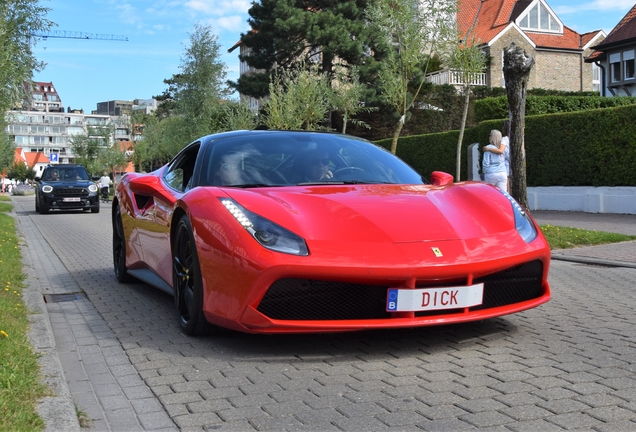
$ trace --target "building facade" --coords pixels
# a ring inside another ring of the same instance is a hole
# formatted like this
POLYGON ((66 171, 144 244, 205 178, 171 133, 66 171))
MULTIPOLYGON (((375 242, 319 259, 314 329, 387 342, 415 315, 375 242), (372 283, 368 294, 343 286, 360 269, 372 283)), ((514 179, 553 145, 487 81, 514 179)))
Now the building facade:
MULTIPOLYGON (((606 34, 601 30, 580 34, 564 25, 545 0, 458 0, 457 28, 464 39, 474 38, 490 60, 479 81, 489 87, 505 87, 503 75, 503 52, 514 42, 516 46, 524 49, 527 55, 534 58, 535 64, 531 70, 528 82, 528 88, 538 88, 563 91, 600 91, 600 76, 597 65, 586 63, 585 59, 593 53, 593 46, 604 40, 606 34)), ((437 83, 460 84, 445 78, 445 74, 451 75, 452 71, 443 71, 428 75, 428 80, 437 83)))
POLYGON ((601 72, 602 96, 636 96, 636 71, 635 64, 636 42, 636 4, 621 20, 600 44, 593 46, 594 51, 585 61, 598 66, 601 72))
POLYGON ((21 159, 28 165, 36 170, 36 176, 40 173, 43 166, 47 163, 74 163, 75 160, 71 144, 72 136, 86 134, 94 131, 100 134, 106 128, 109 132, 109 140, 102 145, 109 148, 116 142, 130 142, 132 138, 130 117, 125 115, 119 116, 112 116, 105 114, 85 114, 80 110, 64 109, 61 100, 52 83, 36 82, 32 89, 30 105, 26 110, 13 110, 5 113, 7 124, 5 131, 15 144, 16 149, 20 149, 21 159), (30 160, 38 160, 38 166, 29 165, 30 160))

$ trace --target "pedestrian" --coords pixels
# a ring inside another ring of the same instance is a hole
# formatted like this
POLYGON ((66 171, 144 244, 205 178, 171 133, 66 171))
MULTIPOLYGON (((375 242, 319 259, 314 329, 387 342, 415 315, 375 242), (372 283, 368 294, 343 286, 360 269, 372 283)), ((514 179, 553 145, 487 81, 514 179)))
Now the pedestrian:
POLYGON ((507 190, 507 174, 506 170, 505 157, 503 153, 498 154, 491 151, 493 149, 498 149, 501 147, 502 133, 498 130, 494 129, 490 131, 489 140, 489 145, 484 148, 482 163, 482 172, 484 175, 484 179, 487 183, 492 184, 503 190, 507 190))
POLYGON ((507 184, 506 191, 510 192, 511 173, 510 168, 510 146, 509 142, 510 124, 509 120, 505 120, 502 125, 502 137, 500 147, 498 148, 491 146, 484 146, 483 149, 484 152, 491 152, 497 154, 503 154, 505 159, 506 172, 507 176, 507 184))
POLYGON ((100 186, 101 190, 102 199, 108 202, 110 185, 112 182, 106 171, 104 171, 102 176, 99 180, 98 182, 100 186))

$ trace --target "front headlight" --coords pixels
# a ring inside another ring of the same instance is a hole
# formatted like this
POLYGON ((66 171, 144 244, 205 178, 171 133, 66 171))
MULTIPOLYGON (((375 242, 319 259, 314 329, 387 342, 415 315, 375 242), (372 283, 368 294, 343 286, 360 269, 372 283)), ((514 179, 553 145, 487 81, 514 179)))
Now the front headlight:
POLYGON ((53 191, 53 187, 49 185, 44 185, 42 188, 42 192, 47 193, 51 193, 53 191))
POLYGON ((224 198, 220 198, 221 203, 232 215, 252 236, 257 241, 263 246, 267 248, 278 252, 302 256, 309 255, 306 243, 301 237, 282 227, 254 213, 249 211, 231 199, 224 198))
POLYGON ((529 243, 537 237, 537 231, 529 216, 514 198, 504 190, 499 189, 502 194, 509 200, 512 206, 515 220, 515 226, 517 231, 527 244, 529 243))
POLYGON ((88 186, 88 190, 91 192, 96 193, 98 190, 97 185, 93 184, 91 184, 88 186))

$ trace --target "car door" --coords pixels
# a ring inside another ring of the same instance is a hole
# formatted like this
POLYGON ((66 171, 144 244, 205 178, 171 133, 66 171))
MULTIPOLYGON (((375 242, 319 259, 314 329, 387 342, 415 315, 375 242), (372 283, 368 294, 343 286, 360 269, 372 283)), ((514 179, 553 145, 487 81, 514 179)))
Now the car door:
POLYGON ((170 227, 172 215, 177 201, 188 189, 194 173, 194 167, 200 147, 199 142, 190 145, 174 158, 164 171, 159 187, 165 188, 165 193, 154 194, 149 205, 145 210, 145 217, 153 222, 145 229, 141 226, 140 239, 144 253, 144 259, 165 282, 172 285, 172 262, 170 242, 170 227))

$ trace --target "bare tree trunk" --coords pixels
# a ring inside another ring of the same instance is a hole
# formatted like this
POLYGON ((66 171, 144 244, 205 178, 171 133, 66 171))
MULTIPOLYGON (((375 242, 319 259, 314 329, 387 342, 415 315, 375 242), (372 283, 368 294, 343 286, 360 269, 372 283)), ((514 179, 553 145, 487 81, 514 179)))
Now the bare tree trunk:
POLYGON ((528 204, 526 180, 526 165, 524 141, 526 92, 530 72, 534 64, 534 59, 526 55, 525 51, 512 43, 508 49, 504 49, 503 70, 504 75, 509 108, 510 132, 510 162, 512 178, 511 187, 511 195, 523 206, 528 209, 528 204))
POLYGON ((461 151, 462 142, 465 129, 469 104, 470 93, 470 89, 467 84, 465 89, 465 97, 463 113, 461 122, 460 131, 457 147, 456 166, 456 177, 455 181, 458 182, 460 181, 461 151))
POLYGON ((346 133, 346 129, 348 120, 348 111, 345 109, 343 116, 343 121, 342 132, 340 133, 344 134, 346 133))
POLYGON ((394 134, 392 140, 391 148, 390 150, 393 155, 397 154, 396 153, 398 141, 402 128, 403 128, 405 115, 403 115, 399 121, 394 132, 394 134))

